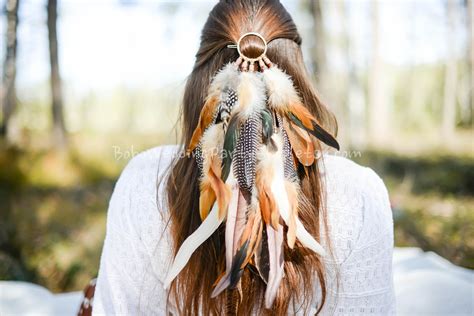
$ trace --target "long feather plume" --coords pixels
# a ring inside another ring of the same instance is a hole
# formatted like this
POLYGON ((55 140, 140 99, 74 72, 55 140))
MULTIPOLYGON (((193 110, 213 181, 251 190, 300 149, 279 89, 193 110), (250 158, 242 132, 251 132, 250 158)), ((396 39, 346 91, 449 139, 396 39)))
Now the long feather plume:
MULTIPOLYGON (((290 218, 292 210, 289 199, 287 189, 286 190, 287 185, 291 185, 284 177, 284 164, 281 156, 281 160, 277 160, 278 166, 274 169, 279 171, 275 173, 274 179, 271 186, 272 192, 275 198, 278 209, 283 220, 288 227, 291 223, 290 218)), ((295 223, 295 234, 297 239, 305 246, 321 256, 325 256, 325 252, 321 245, 309 234, 302 224, 299 219, 296 218, 295 223)), ((274 138, 278 147, 282 146, 281 141, 281 136, 275 133, 274 138)))

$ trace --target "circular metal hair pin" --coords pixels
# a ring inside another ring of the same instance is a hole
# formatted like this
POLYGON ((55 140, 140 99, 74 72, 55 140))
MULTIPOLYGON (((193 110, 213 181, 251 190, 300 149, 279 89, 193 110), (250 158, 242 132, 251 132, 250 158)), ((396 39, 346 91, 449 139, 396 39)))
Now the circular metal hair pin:
POLYGON ((267 50, 267 43, 264 37, 260 34, 256 32, 249 32, 244 34, 243 34, 239 39, 236 45, 228 45, 229 48, 236 48, 239 54, 239 56, 243 58, 244 60, 252 63, 263 59, 266 54, 267 50), (255 36, 259 38, 264 44, 264 50, 261 55, 255 58, 251 58, 242 53, 240 46, 243 39, 248 36, 255 36))

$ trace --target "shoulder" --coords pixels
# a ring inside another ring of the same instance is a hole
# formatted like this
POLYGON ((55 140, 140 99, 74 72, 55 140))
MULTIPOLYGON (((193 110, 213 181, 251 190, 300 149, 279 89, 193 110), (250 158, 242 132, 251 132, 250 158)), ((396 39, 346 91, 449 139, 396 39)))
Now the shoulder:
MULTIPOLYGON (((136 155, 131 159, 122 172, 119 178, 118 184, 125 183, 135 180, 153 175, 158 176, 164 173, 167 168, 169 167, 173 160, 179 153, 180 147, 176 145, 167 145, 165 146, 160 146, 147 150, 136 155)), ((149 184, 148 180, 145 185, 149 184)))
POLYGON ((393 221, 387 189, 382 179, 370 168, 361 166, 353 161, 343 157, 330 155, 325 155, 322 169, 323 181, 325 185, 327 213, 329 228, 329 236, 334 247, 337 261, 345 261, 356 252, 366 248, 375 243, 380 238, 380 247, 393 248, 393 221))
POLYGON ((163 192, 166 181, 166 177, 175 157, 180 153, 180 146, 160 146, 148 150, 138 154, 131 159, 122 172, 115 186, 109 205, 107 220, 107 230, 118 229, 122 230, 124 233, 137 238, 143 242, 145 247, 150 250, 156 245, 157 234, 163 232, 164 222, 164 215, 167 211, 162 208, 165 203, 159 203, 163 198, 163 192))
POLYGON ((332 191, 329 189, 336 189, 340 191, 342 189, 355 198, 364 199, 376 199, 388 197, 387 189, 384 182, 378 174, 370 168, 362 166, 351 160, 343 157, 332 155, 326 155, 323 160, 322 173, 324 180, 326 183, 328 192, 332 191))

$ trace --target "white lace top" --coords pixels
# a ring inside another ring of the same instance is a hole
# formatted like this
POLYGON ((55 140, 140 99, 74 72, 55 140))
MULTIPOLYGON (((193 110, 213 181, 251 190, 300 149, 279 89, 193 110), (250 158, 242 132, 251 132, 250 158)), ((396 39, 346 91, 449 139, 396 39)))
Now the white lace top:
MULTIPOLYGON (((123 172, 116 185, 109 205, 106 234, 100 266, 92 314, 123 315, 165 315, 167 294, 163 287, 163 282, 172 259, 170 237, 166 229, 166 206, 163 202, 163 180, 158 188, 157 181, 165 177, 173 158, 178 151, 178 146, 165 146, 149 150, 133 158, 123 172)), ((362 167, 347 159, 329 155, 324 157, 323 175, 326 187, 329 233, 334 251, 334 258, 329 257, 325 260, 328 294, 322 315, 345 315, 364 314, 381 315, 394 313, 395 305, 392 274, 393 222, 387 191, 382 181, 371 169, 362 167), (340 281, 336 281, 337 273, 340 281)), ((313 301, 313 315, 318 302, 318 296, 313 301)))

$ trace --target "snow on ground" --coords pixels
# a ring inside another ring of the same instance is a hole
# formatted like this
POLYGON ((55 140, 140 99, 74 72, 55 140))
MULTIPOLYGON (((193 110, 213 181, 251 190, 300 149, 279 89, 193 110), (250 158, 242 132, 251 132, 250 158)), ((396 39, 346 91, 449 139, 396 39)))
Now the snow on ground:
MULTIPOLYGON (((397 301, 397 315, 474 315, 474 271, 458 267, 441 257, 431 252, 424 252, 417 248, 396 248, 394 254, 394 282, 397 301)), ((0 315, 56 315, 61 316, 76 315, 82 298, 82 292, 76 292, 57 294, 53 294, 41 286, 24 282, 10 281, 0 281, 0 315)))

